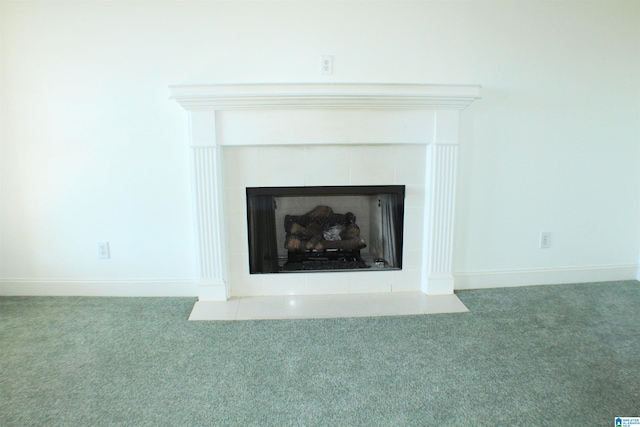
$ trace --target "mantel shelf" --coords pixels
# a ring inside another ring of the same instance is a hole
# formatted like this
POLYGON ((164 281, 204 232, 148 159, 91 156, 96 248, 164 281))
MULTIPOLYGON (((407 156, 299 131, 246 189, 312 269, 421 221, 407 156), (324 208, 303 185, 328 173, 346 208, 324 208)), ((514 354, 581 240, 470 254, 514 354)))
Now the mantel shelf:
POLYGON ((188 111, 242 109, 430 109, 464 109, 475 100, 480 98, 480 86, 468 85, 391 84, 353 84, 343 83, 331 84, 315 83, 291 84, 230 84, 208 85, 171 85, 171 99, 175 100, 188 111))

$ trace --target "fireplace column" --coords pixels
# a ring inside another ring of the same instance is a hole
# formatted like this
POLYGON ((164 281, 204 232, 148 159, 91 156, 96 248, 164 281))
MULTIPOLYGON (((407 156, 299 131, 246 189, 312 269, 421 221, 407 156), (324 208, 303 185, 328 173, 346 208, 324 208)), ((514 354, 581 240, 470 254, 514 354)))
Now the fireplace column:
POLYGON ((229 296, 225 280, 226 260, 223 210, 222 201, 221 150, 216 141, 216 128, 215 111, 190 112, 191 132, 190 136, 195 218, 198 270, 199 300, 226 300, 229 296))
POLYGON ((452 294, 454 289, 454 278, 452 272, 453 240, 456 187, 457 161, 459 138, 460 110, 440 110, 436 112, 434 138, 432 143, 427 146, 426 162, 424 222, 423 255, 422 282, 421 286, 422 292, 429 294, 452 294))

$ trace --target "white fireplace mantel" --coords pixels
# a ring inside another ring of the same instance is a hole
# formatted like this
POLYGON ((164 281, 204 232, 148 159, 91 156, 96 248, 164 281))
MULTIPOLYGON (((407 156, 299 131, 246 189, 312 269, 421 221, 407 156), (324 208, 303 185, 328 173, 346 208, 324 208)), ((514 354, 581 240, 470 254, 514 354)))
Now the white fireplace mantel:
POLYGON ((479 86, 461 85, 454 86, 411 84, 353 84, 340 83, 336 84, 239 84, 217 85, 171 85, 172 97, 188 111, 241 109, 274 109, 325 108, 329 109, 344 108, 405 109, 464 109, 474 100, 479 98, 479 86))
MULTIPOLYGON (((171 98, 189 112, 190 137, 196 228, 200 300, 227 300, 232 294, 234 274, 230 274, 225 237, 223 159, 225 146, 354 146, 425 145, 426 153, 423 163, 425 170, 422 217, 423 231, 419 265, 421 282, 415 287, 428 294, 452 294, 454 286, 451 264, 453 253, 454 207, 456 184, 460 112, 480 96, 480 86, 466 85, 382 84, 343 84, 259 84, 181 85, 171 86, 171 98)), ((330 275, 335 273, 313 273, 330 275)))

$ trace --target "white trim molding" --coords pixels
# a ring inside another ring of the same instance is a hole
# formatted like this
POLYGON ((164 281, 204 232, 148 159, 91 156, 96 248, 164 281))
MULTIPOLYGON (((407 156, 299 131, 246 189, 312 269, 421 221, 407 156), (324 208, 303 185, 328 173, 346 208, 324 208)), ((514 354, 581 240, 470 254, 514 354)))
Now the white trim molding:
POLYGON ((480 87, 467 85, 379 84, 305 84, 292 84, 171 85, 171 99, 179 103, 189 114, 189 131, 192 156, 192 171, 198 264, 199 296, 201 300, 227 300, 231 294, 229 277, 237 276, 238 272, 229 272, 230 261, 227 255, 222 201, 225 187, 221 173, 225 146, 376 145, 426 145, 427 153, 424 163, 427 167, 424 189, 424 227, 421 281, 415 287, 428 294, 452 294, 454 287, 454 278, 451 271, 457 166, 460 111, 480 97, 480 87))
POLYGON ((627 280, 634 280, 639 267, 637 264, 622 265, 583 266, 539 269, 499 270, 470 272, 455 272, 455 290, 494 288, 499 287, 513 287, 535 285, 545 285, 549 284, 599 282, 627 280))
POLYGON ((212 110, 249 109, 348 109, 352 108, 397 109, 464 109, 475 100, 480 98, 480 86, 466 85, 384 84, 360 84, 338 83, 334 84, 307 83, 303 84, 235 84, 213 85, 176 85, 170 86, 172 98, 188 111, 212 110))
POLYGON ((124 279, 120 280, 100 279, 0 279, 0 295, 5 296, 88 296, 111 297, 194 297, 198 295, 197 281, 193 279, 124 279))

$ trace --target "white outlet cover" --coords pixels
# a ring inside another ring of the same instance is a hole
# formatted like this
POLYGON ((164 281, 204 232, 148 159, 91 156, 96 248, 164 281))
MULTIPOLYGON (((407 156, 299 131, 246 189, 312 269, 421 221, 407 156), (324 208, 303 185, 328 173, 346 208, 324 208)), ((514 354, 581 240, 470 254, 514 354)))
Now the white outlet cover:
POLYGON ((333 73, 333 56, 329 55, 323 55, 321 56, 320 65, 320 71, 321 75, 332 75, 333 73))
POLYGON ((539 247, 542 248, 549 248, 551 243, 550 240, 551 236, 551 232, 541 232, 540 234, 539 247))
POLYGON ((98 258, 101 259, 110 259, 110 257, 109 242, 98 242, 98 258))

